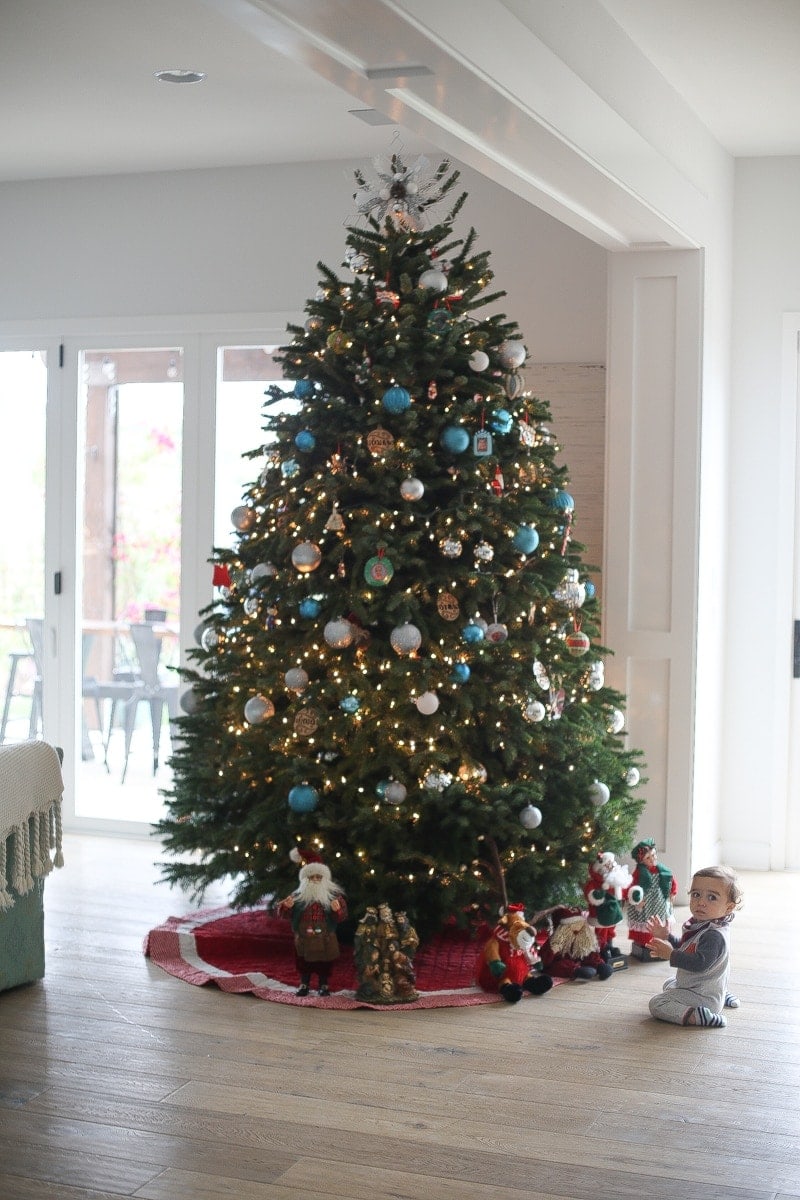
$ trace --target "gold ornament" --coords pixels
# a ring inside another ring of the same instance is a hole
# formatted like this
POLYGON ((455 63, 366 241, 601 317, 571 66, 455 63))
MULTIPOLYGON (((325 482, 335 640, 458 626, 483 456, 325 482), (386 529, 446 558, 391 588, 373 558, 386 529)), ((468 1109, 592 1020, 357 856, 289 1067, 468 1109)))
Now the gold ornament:
POLYGON ((377 428, 368 434, 366 440, 369 451, 374 455, 378 456, 386 453, 393 449, 395 443, 393 435, 387 430, 382 428, 377 428))
POLYGON ((437 602, 437 610, 442 618, 449 621, 453 621, 458 619, 460 612, 460 607, 457 599, 452 593, 444 592, 439 595, 437 602))
POLYGON ((303 707, 297 714, 294 721, 294 730, 299 736, 310 737, 315 733, 319 725, 319 717, 317 711, 310 707, 303 707))

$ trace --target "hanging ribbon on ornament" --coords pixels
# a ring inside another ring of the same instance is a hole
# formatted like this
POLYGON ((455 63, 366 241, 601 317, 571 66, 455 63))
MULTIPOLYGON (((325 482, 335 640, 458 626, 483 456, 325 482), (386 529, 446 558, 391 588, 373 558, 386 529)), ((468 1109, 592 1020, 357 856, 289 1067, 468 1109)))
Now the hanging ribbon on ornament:
MULTIPOLYGON (((474 434, 473 441, 473 451, 476 457, 484 457, 492 454, 493 445, 491 433, 485 427, 485 406, 481 406, 480 429, 474 434)), ((476 395, 475 400, 478 402, 482 401, 482 396, 476 395)))

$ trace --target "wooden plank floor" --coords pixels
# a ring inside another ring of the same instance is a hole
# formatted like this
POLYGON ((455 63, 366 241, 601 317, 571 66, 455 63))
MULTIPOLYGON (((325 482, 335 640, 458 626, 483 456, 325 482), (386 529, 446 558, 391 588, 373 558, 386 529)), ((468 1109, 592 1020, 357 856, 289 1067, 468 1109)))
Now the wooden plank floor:
MULTIPOLYGON (((66 868, 47 879, 47 977, 42 983, 0 994, 0 1200, 110 1200, 124 1195, 149 1200, 432 1200, 787 1200, 800 1198, 800 973, 793 922, 798 874, 744 874, 745 906, 733 925, 734 986, 744 1002, 724 1030, 682 1029, 651 1021, 646 1002, 670 973, 666 963, 634 964, 605 983, 567 984, 520 1004, 409 1012, 331 1012, 280 1005, 188 985, 161 972, 140 952, 144 933, 166 917, 190 911, 190 901, 158 883, 157 842, 72 836, 66 839, 66 868)), ((220 891, 204 903, 225 903, 220 891)))

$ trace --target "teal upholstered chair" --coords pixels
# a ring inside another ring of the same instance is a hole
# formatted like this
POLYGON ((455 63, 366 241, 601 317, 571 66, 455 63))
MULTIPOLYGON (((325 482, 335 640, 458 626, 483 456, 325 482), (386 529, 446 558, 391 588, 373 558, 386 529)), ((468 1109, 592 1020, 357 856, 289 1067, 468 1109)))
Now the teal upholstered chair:
POLYGON ((42 978, 45 972, 44 931, 44 881, 52 867, 64 864, 61 849, 61 796, 63 789, 59 751, 43 741, 30 741, 14 745, 0 746, 0 991, 42 978))

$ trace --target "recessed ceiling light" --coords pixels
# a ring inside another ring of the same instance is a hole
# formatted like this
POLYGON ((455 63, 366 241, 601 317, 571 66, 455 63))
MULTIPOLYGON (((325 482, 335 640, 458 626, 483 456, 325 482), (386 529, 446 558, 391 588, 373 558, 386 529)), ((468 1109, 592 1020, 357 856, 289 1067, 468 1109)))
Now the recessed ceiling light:
POLYGON ((155 78, 162 82, 177 84, 198 83, 205 79, 206 73, 201 71, 182 69, 174 69, 172 70, 162 70, 155 72, 155 78))

